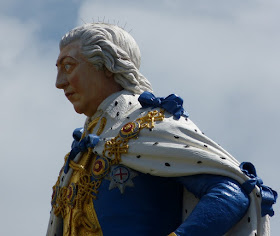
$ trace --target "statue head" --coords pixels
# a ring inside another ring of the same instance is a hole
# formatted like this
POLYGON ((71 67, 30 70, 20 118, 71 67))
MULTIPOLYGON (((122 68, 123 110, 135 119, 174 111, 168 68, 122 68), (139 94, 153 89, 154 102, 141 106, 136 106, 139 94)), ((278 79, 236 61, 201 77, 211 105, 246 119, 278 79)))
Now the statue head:
POLYGON ((81 54, 85 57, 87 61, 93 64, 97 70, 103 70, 105 69, 113 73, 114 79, 121 87, 134 93, 139 94, 145 91, 152 91, 151 85, 147 79, 139 72, 141 57, 139 47, 131 35, 121 28, 115 25, 103 23, 93 23, 89 24, 86 24, 73 29, 63 36, 60 42, 60 51, 72 42, 79 41, 81 46, 81 54))

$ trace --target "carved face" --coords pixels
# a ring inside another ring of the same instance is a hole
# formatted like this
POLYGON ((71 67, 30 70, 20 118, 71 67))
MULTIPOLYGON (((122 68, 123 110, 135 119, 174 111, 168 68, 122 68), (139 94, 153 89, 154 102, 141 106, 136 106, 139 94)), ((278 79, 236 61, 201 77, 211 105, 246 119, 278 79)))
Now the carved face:
POLYGON ((68 99, 73 105, 76 112, 88 116, 93 116, 101 102, 107 97, 113 93, 123 89, 114 81, 113 74, 106 69, 98 71, 96 69, 92 64, 87 61, 80 51, 80 44, 78 41, 69 44, 61 50, 59 56, 57 60, 57 70, 58 68, 56 83, 56 87, 64 90, 65 95, 68 99))

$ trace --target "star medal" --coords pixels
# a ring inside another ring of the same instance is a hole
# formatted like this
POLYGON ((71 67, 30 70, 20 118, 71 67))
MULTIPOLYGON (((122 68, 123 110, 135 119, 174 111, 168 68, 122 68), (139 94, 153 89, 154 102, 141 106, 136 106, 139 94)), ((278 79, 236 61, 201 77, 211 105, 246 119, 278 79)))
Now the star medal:
POLYGON ((134 182, 133 184, 132 179, 138 175, 136 172, 125 166, 121 165, 116 165, 118 166, 113 166, 111 167, 111 171, 109 175, 109 180, 111 181, 109 186, 109 190, 113 189, 117 187, 118 187, 121 193, 123 194, 126 187, 134 187, 134 182))

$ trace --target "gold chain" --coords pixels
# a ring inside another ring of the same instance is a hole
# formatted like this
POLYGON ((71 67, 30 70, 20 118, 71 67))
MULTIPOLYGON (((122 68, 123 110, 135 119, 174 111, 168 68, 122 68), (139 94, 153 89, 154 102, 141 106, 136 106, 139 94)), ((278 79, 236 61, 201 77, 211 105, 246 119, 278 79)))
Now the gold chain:
MULTIPOLYGON (((121 154, 127 153, 129 148, 128 141, 132 138, 136 138, 138 137, 138 133, 144 128, 154 128, 155 124, 155 121, 162 121, 164 118, 164 110, 162 109, 159 111, 156 110, 148 112, 147 115, 136 119, 136 123, 138 123, 140 127, 138 131, 138 125, 136 124, 135 123, 133 127, 137 127, 136 128, 135 134, 130 135, 124 137, 120 135, 120 132, 117 137, 113 138, 105 143, 103 151, 103 156, 107 156, 110 158, 110 162, 112 165, 116 165, 120 163, 121 159, 121 154)), ((126 127, 131 127, 130 122, 123 127, 123 129, 126 127)))
MULTIPOLYGON (((75 163, 74 161, 70 161, 69 165, 73 170, 79 172, 80 176, 76 184, 73 183, 66 187, 59 187, 60 178, 63 168, 60 173, 57 181, 53 188, 55 199, 53 199, 52 204, 56 216, 60 215, 64 218, 66 214, 67 205, 68 206, 77 208, 77 211, 73 217, 73 221, 76 226, 82 225, 90 232, 96 232, 98 229, 97 225, 89 221, 84 212, 83 206, 89 204, 92 199, 96 199, 99 188, 105 175, 98 179, 92 181, 90 172, 88 171, 90 163, 94 163, 96 161, 97 155, 92 153, 92 148, 89 148, 88 151, 85 155, 85 161, 83 165, 75 163), (70 197, 75 194, 73 198, 70 197)), ((128 152, 129 147, 128 143, 131 138, 137 138, 140 131, 144 128, 154 128, 155 124, 155 121, 162 121, 164 118, 164 109, 159 111, 155 110, 147 113, 146 115, 140 118, 136 119, 135 124, 136 129, 135 134, 128 136, 121 136, 120 133, 115 137, 105 143, 103 151, 103 158, 107 160, 109 164, 109 167, 106 172, 110 169, 110 166, 119 164, 121 160, 121 155, 128 152), (109 157, 109 160, 105 157, 109 157)), ((88 123, 87 130, 90 134, 96 126, 100 119, 100 125, 96 133, 99 136, 104 130, 107 121, 105 117, 101 118, 99 117, 88 123)), ((65 155, 65 164, 69 156, 70 152, 65 155)), ((86 132, 83 132, 82 137, 84 139, 86 132)), ((128 127, 129 123, 128 123, 123 127, 128 127)))

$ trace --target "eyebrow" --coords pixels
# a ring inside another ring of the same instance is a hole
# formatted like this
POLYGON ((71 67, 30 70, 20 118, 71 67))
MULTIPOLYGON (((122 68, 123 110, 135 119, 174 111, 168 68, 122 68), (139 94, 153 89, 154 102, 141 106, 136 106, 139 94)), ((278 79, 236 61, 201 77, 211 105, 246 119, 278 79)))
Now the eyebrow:
POLYGON ((62 63, 66 58, 70 58, 76 61, 78 61, 76 59, 70 56, 66 56, 68 55, 64 56, 63 57, 58 60, 60 61, 57 61, 56 66, 61 65, 59 64, 63 64, 62 63))

